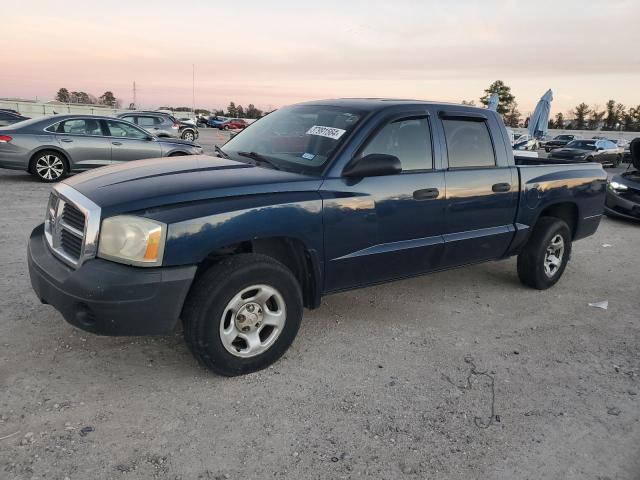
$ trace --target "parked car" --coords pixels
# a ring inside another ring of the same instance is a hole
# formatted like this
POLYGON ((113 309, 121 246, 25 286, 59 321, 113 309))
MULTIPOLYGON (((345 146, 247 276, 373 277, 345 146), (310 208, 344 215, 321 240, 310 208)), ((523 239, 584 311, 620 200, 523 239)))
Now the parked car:
POLYGON ((0 126, 5 126, 17 123, 28 119, 31 117, 26 117, 19 114, 16 114, 9 111, 0 110, 0 126))
POLYGON ((632 159, 633 170, 614 176, 608 184, 605 206, 605 213, 610 216, 620 217, 640 221, 640 137, 629 144, 634 151, 634 155, 632 159))
POLYGON ((236 118, 232 118, 225 121, 219 124, 217 128, 223 130, 227 130, 234 129, 234 130, 247 128, 248 124, 245 120, 236 118))
POLYGON ((78 172, 102 166, 142 159, 184 155, 201 154, 203 149, 195 143, 177 139, 156 137, 132 123, 110 117, 83 115, 58 115, 27 120, 11 126, 0 128, 0 168, 25 170, 45 182, 55 182, 72 172, 78 172))
POLYGON ((214 128, 220 128, 220 125, 230 120, 228 117, 214 116, 215 117, 210 117, 208 122, 208 126, 214 128))
MULTIPOLYGON (((304 308, 319 308, 322 295, 451 268, 518 255, 517 270, 521 281, 532 288, 547 289, 559 281, 570 257, 573 242, 595 233, 602 217, 607 175, 598 163, 555 165, 544 159, 527 159, 524 168, 512 153, 501 118, 491 110, 431 102, 345 99, 306 103, 284 107, 263 118, 218 149, 219 158, 199 156, 178 160, 143 162, 70 178, 53 188, 44 222, 31 233, 28 250, 30 279, 38 298, 58 309, 69 323, 93 333, 111 335, 145 335, 171 332, 181 318, 187 345, 203 365, 226 376, 254 372, 273 363, 288 349, 298 332, 304 308)), ((436 302, 436 292, 424 292, 436 302)))
POLYGON ((577 161, 596 162, 600 163, 604 166, 610 166, 617 167, 620 163, 622 159, 622 154, 614 143, 608 140, 602 140, 589 139, 585 140, 575 140, 567 144, 565 148, 556 149, 551 152, 550 158, 568 161, 577 161))
POLYGON ((142 111, 133 111, 119 114, 117 117, 138 125, 150 133, 159 137, 171 137, 180 138, 190 141, 194 141, 198 138, 199 134, 197 127, 190 123, 183 122, 177 119, 172 115, 164 112, 142 111))
POLYGON ((197 119, 196 125, 199 127, 208 127, 209 117, 202 115, 200 116, 198 116, 197 119))
POLYGON ((7 112, 12 113, 17 115, 21 115, 20 112, 14 109, 4 108, 0 108, 0 112, 7 112))
POLYGON ((548 153, 555 149, 560 148, 566 146, 570 142, 577 139, 581 139, 582 137, 578 135, 572 134, 561 134, 556 136, 552 139, 544 143, 544 150, 548 153))
POLYGON ((516 138, 513 145, 513 150, 531 150, 529 151, 537 150, 538 146, 538 142, 535 138, 528 134, 523 134, 516 138))
POLYGON ((197 126, 197 121, 198 120, 187 117, 182 117, 178 118, 178 121, 182 123, 188 124, 195 127, 197 126))
POLYGON ((631 160, 631 149, 630 151, 631 146, 631 142, 628 142, 625 146, 624 148, 623 159, 626 162, 630 162, 631 160))

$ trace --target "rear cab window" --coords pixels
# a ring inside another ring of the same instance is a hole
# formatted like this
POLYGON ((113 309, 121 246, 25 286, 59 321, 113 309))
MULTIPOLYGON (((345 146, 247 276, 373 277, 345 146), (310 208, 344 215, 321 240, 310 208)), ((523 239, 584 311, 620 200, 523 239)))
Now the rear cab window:
POLYGON ((496 157, 487 123, 484 119, 468 118, 448 118, 444 117, 442 121, 445 134, 446 145, 448 154, 449 169, 463 168, 496 167, 496 157))

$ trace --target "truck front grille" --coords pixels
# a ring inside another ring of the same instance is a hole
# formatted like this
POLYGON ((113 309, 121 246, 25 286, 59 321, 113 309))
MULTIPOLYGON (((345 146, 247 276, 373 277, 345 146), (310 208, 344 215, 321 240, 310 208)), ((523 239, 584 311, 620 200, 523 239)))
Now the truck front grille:
POLYGON ((91 201, 72 188, 64 184, 58 184, 51 193, 45 219, 45 236, 49 247, 56 256, 74 268, 78 268, 85 260, 95 257, 100 216, 100 209, 91 201))

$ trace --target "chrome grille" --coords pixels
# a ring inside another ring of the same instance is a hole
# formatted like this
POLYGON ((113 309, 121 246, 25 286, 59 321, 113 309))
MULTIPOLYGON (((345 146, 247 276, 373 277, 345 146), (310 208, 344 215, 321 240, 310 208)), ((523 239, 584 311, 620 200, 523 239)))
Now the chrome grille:
POLYGON ((51 193, 45 219, 45 237, 50 248, 55 255, 66 263, 76 268, 88 259, 95 257, 100 217, 100 208, 87 198, 68 185, 58 184, 51 193))

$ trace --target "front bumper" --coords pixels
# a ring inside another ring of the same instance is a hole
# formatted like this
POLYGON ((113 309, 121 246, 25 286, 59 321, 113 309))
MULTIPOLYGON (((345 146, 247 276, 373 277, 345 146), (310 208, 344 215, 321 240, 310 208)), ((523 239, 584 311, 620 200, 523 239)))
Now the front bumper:
POLYGON ((608 215, 615 216, 638 221, 640 220, 640 203, 637 203, 622 197, 612 192, 607 188, 605 204, 605 213, 608 215))
POLYGON ((28 245, 28 263, 32 286, 41 301, 56 308, 70 324, 95 334, 116 336, 123 335, 154 335, 170 333, 175 327, 196 271, 197 266, 148 268, 131 267, 100 259, 89 260, 76 270, 67 266, 53 256, 45 242, 43 224, 33 230, 28 245))

